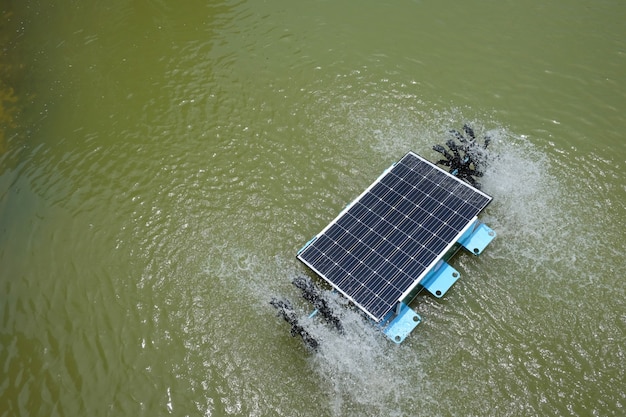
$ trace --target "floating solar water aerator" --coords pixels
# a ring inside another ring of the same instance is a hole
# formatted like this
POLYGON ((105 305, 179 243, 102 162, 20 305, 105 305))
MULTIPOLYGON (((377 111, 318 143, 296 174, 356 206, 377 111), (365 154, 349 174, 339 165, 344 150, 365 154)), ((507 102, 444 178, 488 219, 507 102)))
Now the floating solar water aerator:
POLYGON ((495 232, 477 219, 478 214, 491 202, 491 197, 454 175, 443 170, 414 153, 410 152, 390 167, 328 225, 298 251, 297 258, 353 303, 381 328, 385 335, 396 343, 401 343, 421 321, 421 317, 408 305, 424 288, 437 298, 442 297, 461 275, 446 262, 462 247, 478 256, 495 236, 495 232))

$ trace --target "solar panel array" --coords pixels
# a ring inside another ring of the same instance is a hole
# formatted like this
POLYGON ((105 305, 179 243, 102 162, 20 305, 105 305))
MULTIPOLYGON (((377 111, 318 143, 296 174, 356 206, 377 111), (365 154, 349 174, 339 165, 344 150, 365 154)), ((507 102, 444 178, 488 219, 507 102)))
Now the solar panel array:
POLYGON ((297 257, 364 311, 377 322, 383 319, 406 294, 411 291, 472 224, 479 212, 489 204, 492 198, 413 153, 409 152, 377 180, 346 209, 298 253, 297 257))

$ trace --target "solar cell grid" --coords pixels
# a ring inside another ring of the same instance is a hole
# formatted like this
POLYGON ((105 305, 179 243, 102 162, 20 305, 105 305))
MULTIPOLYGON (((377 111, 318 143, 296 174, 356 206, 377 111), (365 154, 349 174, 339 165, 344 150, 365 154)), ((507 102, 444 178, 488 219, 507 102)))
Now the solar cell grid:
POLYGON ((381 320, 394 306, 406 291, 419 283, 428 270, 460 236, 463 231, 490 201, 490 197, 436 167, 413 153, 409 153, 373 184, 313 240, 297 254, 300 259, 377 321, 381 320))

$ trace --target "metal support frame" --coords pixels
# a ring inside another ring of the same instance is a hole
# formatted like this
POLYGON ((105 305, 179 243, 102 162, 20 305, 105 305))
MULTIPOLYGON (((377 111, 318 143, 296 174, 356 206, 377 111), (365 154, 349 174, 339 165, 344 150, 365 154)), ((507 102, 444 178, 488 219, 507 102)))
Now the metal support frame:
MULTIPOLYGON (((415 329, 422 319, 408 304, 415 298, 411 296, 398 303, 395 309, 379 325, 386 337, 395 343, 400 344, 415 329)), ((438 298, 442 297, 460 277, 460 273, 451 266, 442 258, 427 274, 420 283, 421 287, 425 289, 438 298)), ((496 232, 483 223, 477 220, 459 240, 458 243, 444 259, 448 260, 461 246, 476 256, 480 255, 489 243, 495 238, 496 232)))

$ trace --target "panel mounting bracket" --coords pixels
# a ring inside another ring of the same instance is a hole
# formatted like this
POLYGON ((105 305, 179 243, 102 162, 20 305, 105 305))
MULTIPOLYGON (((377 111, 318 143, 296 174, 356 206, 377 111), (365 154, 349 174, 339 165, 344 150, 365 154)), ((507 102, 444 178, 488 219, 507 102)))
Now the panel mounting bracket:
POLYGON ((475 225, 471 230, 471 234, 460 239, 459 242, 466 250, 475 255, 479 255, 496 236, 496 232, 480 221, 476 221, 475 225))
POLYGON ((402 343, 407 336, 413 331, 422 320, 420 316, 411 308, 406 304, 401 301, 398 305, 398 312, 386 325, 382 331, 387 338, 397 344, 402 343))
POLYGON ((421 285, 437 298, 441 298, 460 277, 460 273, 444 261, 442 259, 422 281, 421 285))

